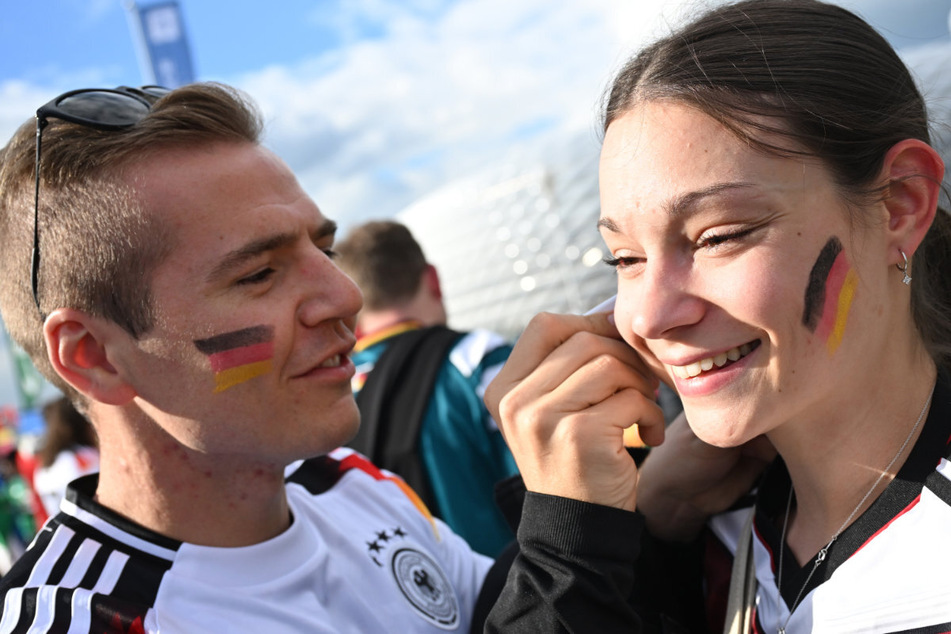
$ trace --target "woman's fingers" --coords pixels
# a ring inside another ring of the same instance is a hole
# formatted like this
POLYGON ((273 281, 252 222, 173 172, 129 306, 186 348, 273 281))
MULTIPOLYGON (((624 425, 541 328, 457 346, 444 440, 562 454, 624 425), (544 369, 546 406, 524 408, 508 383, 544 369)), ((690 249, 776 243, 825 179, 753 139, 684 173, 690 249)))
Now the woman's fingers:
POLYGON ((544 313, 535 317, 518 340, 507 362, 486 391, 485 400, 490 412, 499 421, 498 406, 502 396, 530 377, 533 385, 540 392, 550 391, 567 380, 570 375, 599 356, 611 354, 641 373, 645 390, 652 392, 656 389, 658 382, 638 354, 620 339, 616 329, 605 314, 579 316, 544 313))
POLYGON ((636 422, 643 425, 642 429, 663 429, 663 415, 658 406, 639 390, 627 389, 612 394, 607 398, 579 409, 574 407, 566 408, 560 394, 553 393, 537 400, 533 407, 513 410, 509 421, 507 438, 528 490, 633 510, 636 504, 636 466, 623 444, 623 429, 636 422))
POLYGON ((664 439, 663 413, 654 401, 658 380, 650 374, 638 354, 621 340, 606 315, 574 316, 542 315, 534 319, 520 339, 506 365, 486 391, 486 402, 499 424, 530 490, 633 510, 636 499, 636 466, 624 446, 624 429, 638 423, 644 442, 659 443, 664 439))

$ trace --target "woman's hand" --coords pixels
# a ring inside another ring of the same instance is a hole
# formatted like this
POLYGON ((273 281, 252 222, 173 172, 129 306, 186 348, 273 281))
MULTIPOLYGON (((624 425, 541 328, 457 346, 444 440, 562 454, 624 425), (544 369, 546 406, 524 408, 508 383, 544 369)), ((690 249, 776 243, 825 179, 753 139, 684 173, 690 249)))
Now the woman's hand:
POLYGON ((758 437, 739 447, 731 448, 714 447, 698 439, 688 425, 685 417, 682 413, 668 428, 663 446, 652 449, 642 466, 638 483, 638 506, 652 534, 667 541, 686 541, 695 537, 709 516, 724 511, 750 490, 756 479, 777 454, 765 436, 758 437))
POLYGON ((658 383, 638 354, 620 338, 608 312, 582 316, 546 314, 535 316, 517 342, 507 362, 486 391, 485 402, 499 424, 529 490, 633 511, 637 502, 637 467, 624 446, 624 429, 638 423, 641 438, 650 446, 662 443, 664 436, 664 415, 654 399, 658 383))

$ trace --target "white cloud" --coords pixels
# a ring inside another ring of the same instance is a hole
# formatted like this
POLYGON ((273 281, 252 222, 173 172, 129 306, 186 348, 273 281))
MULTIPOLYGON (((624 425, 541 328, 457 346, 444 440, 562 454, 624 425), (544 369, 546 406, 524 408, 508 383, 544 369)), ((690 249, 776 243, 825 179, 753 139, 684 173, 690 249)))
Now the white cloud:
POLYGON ((0 147, 5 145, 17 128, 33 116, 37 108, 61 93, 79 87, 113 85, 107 78, 115 75, 115 67, 91 68, 67 71, 57 65, 35 70, 30 79, 17 79, 0 81, 0 147))
MULTIPOLYGON (((445 11, 409 9, 397 12, 388 2, 386 34, 289 68, 269 68, 234 79, 260 103, 269 121, 268 143, 295 168, 304 185, 328 213, 345 222, 372 215, 391 215, 418 197, 452 179, 502 158, 514 144, 546 132, 594 126, 600 93, 623 54, 634 46, 630 36, 651 21, 631 15, 631 3, 613 0, 552 3, 547 1, 473 0, 457 3, 445 11)), ((644 15, 652 15, 663 2, 644 5, 644 15)), ((361 4, 365 12, 379 5, 372 1, 361 4)))
MULTIPOLYGON (((666 32, 684 17, 718 0, 567 0, 555 3, 545 0, 408 0, 336 0, 303 17, 337 33, 346 46, 290 66, 265 67, 229 80, 247 90, 261 105, 269 121, 267 141, 298 174, 306 189, 326 211, 346 224, 369 215, 391 215, 414 200, 453 179, 501 160, 521 143, 549 134, 596 126, 599 99, 614 70, 643 42, 666 32)), ((103 85, 108 69, 93 69, 65 77, 52 68, 40 81, 0 83, 0 138, 4 139, 42 103, 62 90, 80 85, 103 85)), ((850 0, 873 8, 881 0, 850 0)))
MULTIPOLYGON (((307 17, 335 30, 348 45, 291 67, 271 66, 229 80, 251 93, 268 117, 268 143, 293 167, 307 190, 327 212, 345 224, 369 216, 392 215, 416 199, 458 177, 502 159, 519 144, 547 134, 596 125, 599 98, 613 71, 639 42, 663 29, 673 8, 685 4, 671 0, 567 0, 555 4, 547 0, 416 0, 406 3, 377 0, 346 1, 332 4, 307 17), (358 38, 369 27, 373 37, 358 38)), ((43 82, 45 87, 0 83, 0 137, 5 138, 40 104, 58 92, 78 85, 101 85, 91 73, 43 82)))
POLYGON ((84 24, 93 24, 102 20, 117 8, 115 0, 71 0, 68 5, 84 24))
POLYGON ((16 129, 27 120, 31 112, 35 112, 36 108, 56 95, 51 91, 21 80, 14 80, 0 83, 0 137, 4 146, 16 129))

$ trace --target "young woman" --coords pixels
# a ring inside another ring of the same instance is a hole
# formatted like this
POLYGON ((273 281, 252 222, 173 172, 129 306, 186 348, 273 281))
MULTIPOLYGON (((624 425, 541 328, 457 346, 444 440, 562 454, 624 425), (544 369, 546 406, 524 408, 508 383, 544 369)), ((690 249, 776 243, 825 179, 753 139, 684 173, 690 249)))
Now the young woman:
POLYGON ((541 316, 532 322, 486 397, 506 435, 528 489, 519 536, 522 552, 490 619, 489 631, 723 631, 725 621, 760 632, 942 632, 951 630, 951 463, 951 217, 937 206, 945 166, 930 142, 924 103, 908 71, 886 41, 852 12, 815 0, 751 0, 714 9, 638 54, 619 72, 606 101, 600 176, 602 205, 599 227, 619 279, 614 316, 541 316), (665 432, 657 408, 649 401, 657 376, 674 387, 682 400, 690 430, 675 426, 639 473, 622 446, 623 428, 638 422, 645 441, 659 445, 665 432), (743 451, 763 435, 779 455, 750 494, 726 509, 753 480, 743 451), (725 617, 729 592, 738 598, 725 617), (700 531, 698 520, 716 510, 700 531))

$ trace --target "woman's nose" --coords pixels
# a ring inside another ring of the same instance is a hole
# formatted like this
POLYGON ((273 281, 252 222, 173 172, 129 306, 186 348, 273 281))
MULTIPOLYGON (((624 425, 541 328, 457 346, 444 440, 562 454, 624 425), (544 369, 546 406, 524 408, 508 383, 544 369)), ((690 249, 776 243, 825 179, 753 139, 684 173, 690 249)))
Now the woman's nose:
POLYGON ((644 272, 636 282, 640 286, 633 295, 627 311, 630 315, 632 331, 643 339, 657 339, 678 328, 695 324, 702 318, 704 310, 704 302, 692 288, 695 284, 688 267, 678 267, 675 263, 655 262, 647 262, 644 272))

